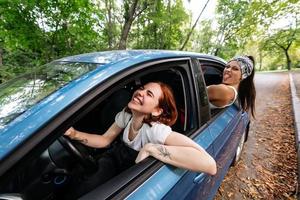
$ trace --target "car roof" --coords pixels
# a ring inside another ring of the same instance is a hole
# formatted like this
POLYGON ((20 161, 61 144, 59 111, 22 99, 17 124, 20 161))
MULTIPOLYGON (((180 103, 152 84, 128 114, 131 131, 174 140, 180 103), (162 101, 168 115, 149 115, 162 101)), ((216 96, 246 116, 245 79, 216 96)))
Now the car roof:
POLYGON ((113 50, 115 51, 111 51, 95 52, 89 53, 66 57, 57 60, 59 61, 74 62, 83 62, 103 64, 111 64, 123 61, 129 58, 133 60, 144 61, 146 61, 152 59, 156 59, 170 57, 182 57, 186 56, 202 58, 211 59, 217 60, 221 62, 225 62, 224 60, 218 57, 206 54, 204 54, 192 52, 165 50, 113 50))
POLYGON ((216 61, 221 63, 225 63, 225 61, 215 56, 190 52, 175 51, 157 50, 119 50, 115 51, 109 51, 89 53, 66 57, 53 61, 56 62, 71 62, 94 63, 99 64, 99 67, 92 71, 85 74, 54 92, 19 116, 2 129, 0 129, 0 161, 26 138, 30 137, 35 132, 44 126, 44 125, 77 100, 84 94, 110 77, 131 66, 151 60, 157 60, 165 58, 194 57, 216 61))

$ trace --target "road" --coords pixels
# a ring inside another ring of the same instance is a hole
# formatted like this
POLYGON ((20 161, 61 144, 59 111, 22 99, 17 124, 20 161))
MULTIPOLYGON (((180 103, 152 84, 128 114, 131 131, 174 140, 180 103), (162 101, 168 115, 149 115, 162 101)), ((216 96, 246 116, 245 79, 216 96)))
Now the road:
POLYGON ((221 200, 260 199, 296 199, 297 189, 297 160, 295 146, 295 138, 294 121, 292 113, 290 89, 289 84, 289 77, 288 73, 257 73, 255 77, 255 83, 257 92, 256 105, 256 119, 252 121, 248 140, 245 144, 240 162, 236 166, 231 168, 220 188, 214 200, 221 200))

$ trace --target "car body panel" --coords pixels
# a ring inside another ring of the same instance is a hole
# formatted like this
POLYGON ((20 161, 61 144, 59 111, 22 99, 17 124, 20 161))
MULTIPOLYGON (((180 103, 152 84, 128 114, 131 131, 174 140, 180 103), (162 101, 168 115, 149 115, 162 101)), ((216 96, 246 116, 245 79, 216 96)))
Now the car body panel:
MULTIPOLYGON (((166 165, 167 166, 164 166, 156 173, 150 178, 146 181, 130 195, 129 194, 128 199, 141 199, 143 196, 150 199, 162 199, 169 192, 187 172, 187 170, 181 169, 166 165)), ((212 146, 212 141, 209 130, 207 129, 206 129, 201 132, 201 134, 194 138, 194 141, 198 143, 199 144, 210 153, 213 154, 212 150, 214 149, 209 147, 212 146)), ((197 174, 199 173, 193 173, 194 178, 192 179, 196 179, 196 177, 200 175, 204 175, 203 173, 197 174)), ((193 181, 200 183, 202 179, 193 181)))

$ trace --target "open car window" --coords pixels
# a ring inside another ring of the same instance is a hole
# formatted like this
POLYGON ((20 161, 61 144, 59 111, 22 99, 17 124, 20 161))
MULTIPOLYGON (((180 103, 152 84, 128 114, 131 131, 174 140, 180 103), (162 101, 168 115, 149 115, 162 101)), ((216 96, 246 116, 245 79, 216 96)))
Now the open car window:
MULTIPOLYGON (((200 63, 200 67, 202 71, 206 86, 218 84, 222 83, 223 73, 223 71, 224 67, 217 63, 210 62, 206 61, 200 63)), ((211 109, 211 115, 212 117, 216 115, 221 111, 224 109, 219 109, 211 109)))
POLYGON ((214 84, 218 84, 222 83, 223 72, 223 68, 222 70, 221 66, 212 63, 204 62, 202 64, 201 62, 201 67, 204 77, 206 85, 207 86, 214 84))

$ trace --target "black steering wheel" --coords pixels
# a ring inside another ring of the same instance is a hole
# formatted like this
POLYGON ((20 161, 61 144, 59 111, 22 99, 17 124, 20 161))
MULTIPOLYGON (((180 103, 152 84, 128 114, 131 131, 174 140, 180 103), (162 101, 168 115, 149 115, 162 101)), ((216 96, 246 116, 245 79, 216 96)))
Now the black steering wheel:
POLYGON ((82 144, 77 141, 73 140, 66 136, 62 136, 58 138, 58 140, 63 147, 73 156, 76 158, 81 165, 86 171, 87 173, 91 173, 95 172, 98 168, 98 166, 97 162, 88 152, 86 148, 82 146, 82 144))

